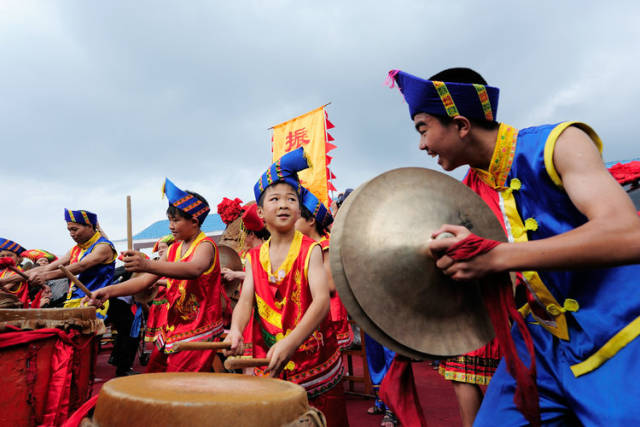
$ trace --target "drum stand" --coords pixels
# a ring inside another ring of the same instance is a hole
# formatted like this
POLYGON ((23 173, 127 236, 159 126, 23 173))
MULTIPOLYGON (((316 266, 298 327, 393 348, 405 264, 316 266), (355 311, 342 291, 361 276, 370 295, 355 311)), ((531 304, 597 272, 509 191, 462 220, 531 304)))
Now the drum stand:
MULTIPOLYGON (((343 354, 346 355, 347 365, 347 371, 343 381, 349 382, 348 386, 349 390, 344 393, 370 399, 375 399, 375 396, 369 372, 366 351, 364 332, 360 327, 359 329, 361 341, 361 345, 359 349, 347 349, 343 350, 343 354), (363 370, 362 376, 355 375, 352 358, 353 356, 360 357, 362 361, 361 365, 363 370), (354 385, 356 382, 363 383, 364 387, 364 393, 358 392, 354 390, 354 385)), ((354 325, 356 323, 352 320, 348 320, 350 324, 354 325)))

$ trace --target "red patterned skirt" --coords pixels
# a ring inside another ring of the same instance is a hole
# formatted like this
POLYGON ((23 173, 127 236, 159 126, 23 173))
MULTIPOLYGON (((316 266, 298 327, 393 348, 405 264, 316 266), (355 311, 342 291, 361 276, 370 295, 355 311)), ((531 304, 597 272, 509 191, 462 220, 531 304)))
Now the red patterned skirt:
POLYGON ((167 322, 168 302, 166 296, 166 287, 161 287, 158 293, 152 302, 149 308, 149 312, 145 330, 145 341, 150 342, 155 341, 156 336, 161 332, 162 328, 167 322))
POLYGON ((496 370, 501 358, 498 344, 495 338, 491 342, 477 350, 463 355, 446 359, 440 361, 439 372, 446 380, 482 385, 488 385, 491 378, 496 370))

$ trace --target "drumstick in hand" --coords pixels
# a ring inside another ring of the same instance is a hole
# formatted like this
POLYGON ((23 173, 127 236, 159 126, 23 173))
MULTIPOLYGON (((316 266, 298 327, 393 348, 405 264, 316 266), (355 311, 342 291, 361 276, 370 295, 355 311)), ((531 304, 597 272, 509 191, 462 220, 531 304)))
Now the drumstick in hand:
POLYGON ((230 357, 225 360, 224 365, 225 369, 230 370, 248 368, 255 367, 268 366, 270 362, 270 359, 264 358, 249 358, 247 359, 230 357))
POLYGON ((184 343, 179 343, 174 346, 175 351, 198 350, 216 350, 227 349, 231 348, 231 342, 182 342, 184 343))
POLYGON ((92 292, 80 281, 71 273, 69 271, 65 266, 61 265, 59 265, 59 269, 65 274, 68 279, 72 282, 86 294, 89 298, 93 298, 92 292))
POLYGON ((22 271, 17 268, 15 263, 12 258, 8 257, 4 257, 0 258, 0 269, 5 268, 9 269, 10 270, 24 279, 28 281, 29 281, 29 276, 27 275, 22 271))
POLYGON ((132 217, 131 200, 131 196, 127 195, 126 199, 127 213, 127 247, 129 251, 133 250, 132 224, 132 217))

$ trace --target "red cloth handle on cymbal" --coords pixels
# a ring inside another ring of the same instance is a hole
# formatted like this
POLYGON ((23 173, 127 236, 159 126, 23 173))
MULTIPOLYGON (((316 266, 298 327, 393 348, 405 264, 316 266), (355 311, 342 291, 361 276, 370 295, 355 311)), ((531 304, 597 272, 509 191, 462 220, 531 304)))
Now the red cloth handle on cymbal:
MULTIPOLYGON (((514 401, 518 409, 533 426, 541 425, 538 393, 536 381, 535 355, 532 338, 523 318, 516 308, 510 280, 500 280, 501 275, 494 275, 498 280, 497 284, 484 281, 482 288, 483 298, 493 325, 497 338, 509 372, 516 381, 516 388, 514 396, 514 401), (523 338, 530 356, 531 363, 528 369, 519 356, 511 335, 511 320, 516 324, 523 338)), ((464 261, 488 252, 503 242, 496 241, 471 234, 469 236, 447 249, 446 255, 456 261, 464 261)))

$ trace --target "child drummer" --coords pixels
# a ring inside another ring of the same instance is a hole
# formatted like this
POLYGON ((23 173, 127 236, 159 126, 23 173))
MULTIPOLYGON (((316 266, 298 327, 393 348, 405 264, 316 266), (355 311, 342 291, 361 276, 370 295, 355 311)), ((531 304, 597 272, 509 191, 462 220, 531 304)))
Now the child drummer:
MULTIPOLYGON (((0 266, 0 289, 4 290, 16 296, 21 301, 25 308, 29 306, 29 291, 27 282, 19 275, 7 268, 0 266)), ((22 259, 22 255, 26 249, 14 241, 0 237, 0 258, 6 257, 11 259, 18 270, 20 270, 19 266, 22 259)))
POLYGON ((254 187, 259 212, 271 234, 270 240, 250 251, 246 265, 246 276, 239 301, 234 310, 230 332, 226 339, 231 343, 231 354, 242 354, 243 331, 255 306, 255 315, 252 334, 253 357, 266 357, 271 360, 267 369, 255 369, 258 375, 269 374, 302 385, 307 391, 310 404, 324 413, 330 426, 348 424, 341 382, 343 371, 341 355, 329 317, 329 291, 320 248, 318 244, 295 229, 295 224, 300 214, 300 184, 295 173, 308 167, 302 147, 283 156, 266 171, 254 187))
POLYGON ((94 293, 90 303, 97 306, 110 298, 126 295, 132 295, 152 286, 162 277, 167 278, 167 298, 169 306, 166 323, 156 340, 156 344, 146 372, 187 372, 210 371, 215 354, 213 350, 176 352, 176 344, 184 342, 211 341, 218 337, 223 331, 220 297, 221 290, 219 257, 217 247, 213 240, 205 235, 200 228, 210 209, 206 200, 197 193, 182 191, 167 178, 163 190, 169 201, 167 212, 169 227, 176 240, 161 257, 158 261, 146 259, 139 252, 129 251, 124 252, 125 267, 128 271, 145 273, 123 283, 109 286, 94 293))
POLYGON ((310 191, 302 187, 302 199, 301 216, 296 223, 296 229, 307 236, 318 242, 322 249, 323 253, 323 261, 328 280, 330 295, 330 317, 336 332, 336 336, 338 344, 341 348, 347 348, 353 343, 354 335, 351 327, 348 321, 348 314, 337 293, 331 274, 329 262, 329 251, 330 247, 329 228, 333 221, 333 217, 330 212, 320 200, 310 191))

